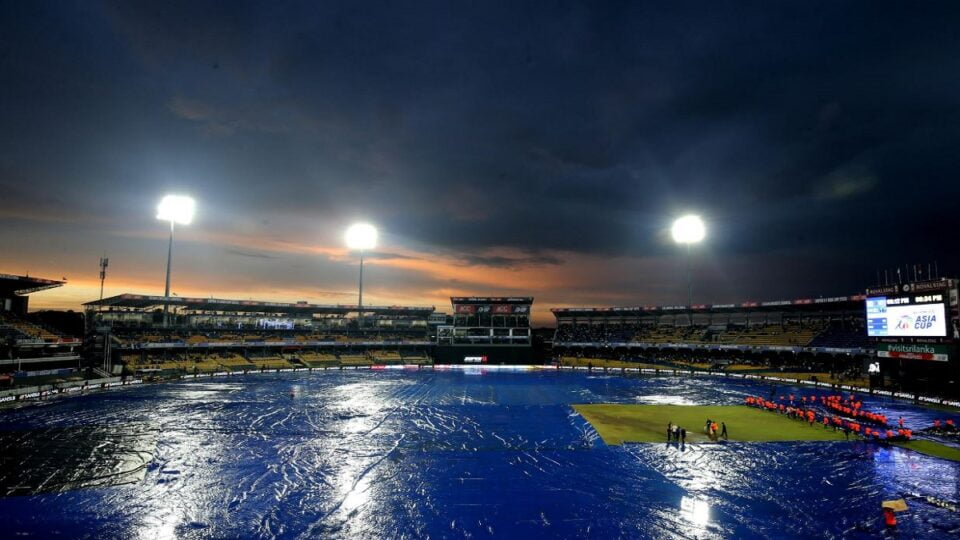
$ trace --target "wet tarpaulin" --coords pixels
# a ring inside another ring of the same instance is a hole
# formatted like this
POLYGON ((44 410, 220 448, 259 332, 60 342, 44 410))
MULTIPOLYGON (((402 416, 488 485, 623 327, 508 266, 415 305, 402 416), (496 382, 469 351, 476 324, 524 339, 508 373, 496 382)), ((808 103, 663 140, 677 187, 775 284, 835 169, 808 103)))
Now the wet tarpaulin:
POLYGON ((156 430, 141 424, 101 426, 89 425, 9 431, 0 431, 0 495, 31 495, 77 489, 120 485, 141 480, 155 450, 156 430))
MULTIPOLYGON (((0 431, 19 432, 113 426, 105 435, 88 437, 87 452, 95 452, 95 439, 115 448, 135 448, 140 443, 109 439, 113 433, 139 433, 130 426, 155 426, 138 432, 155 434, 155 450, 140 482, 0 498, 0 518, 7 533, 43 537, 256 538, 509 537, 552 538, 589 537, 668 538, 873 537, 886 533, 879 505, 906 492, 956 502, 960 488, 960 464, 896 448, 860 442, 811 442, 688 444, 682 449, 665 443, 606 446, 570 405, 576 403, 741 404, 746 395, 768 395, 770 391, 808 395, 818 390, 719 379, 647 378, 550 372, 496 373, 458 371, 285 373, 148 385, 54 401, 0 413, 0 431)), ((951 537, 960 532, 960 514, 911 497, 908 511, 897 514, 901 537, 951 537)), ((914 427, 928 425, 948 413, 868 396, 864 406, 914 427)), ((88 460, 44 468, 67 479, 88 460)))

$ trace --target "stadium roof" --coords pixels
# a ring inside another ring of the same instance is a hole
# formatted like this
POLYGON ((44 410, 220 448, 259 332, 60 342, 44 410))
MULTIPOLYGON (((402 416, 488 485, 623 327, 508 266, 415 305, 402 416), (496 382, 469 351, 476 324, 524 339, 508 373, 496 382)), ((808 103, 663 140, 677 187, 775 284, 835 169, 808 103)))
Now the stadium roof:
POLYGON ((59 287, 65 284, 65 280, 56 280, 4 274, 0 274, 0 295, 24 295, 43 290, 59 287))
MULTIPOLYGON (((357 305, 325 305, 311 304, 304 302, 290 303, 204 298, 170 297, 132 294, 128 293, 106 298, 101 301, 91 301, 83 305, 91 308, 102 307, 118 307, 138 309, 144 309, 166 305, 198 311, 213 311, 306 314, 345 314, 359 311, 357 305)), ((434 312, 435 307, 381 306, 365 306, 363 308, 364 313, 391 315, 415 315, 426 316, 434 312)))
POLYGON ((462 304, 533 304, 533 297, 451 297, 451 302, 453 305, 462 304))
POLYGON ((562 316, 593 315, 603 316, 684 313, 705 313, 728 312, 741 310, 762 311, 803 310, 815 311, 826 309, 842 309, 850 307, 860 307, 866 295, 852 295, 826 298, 785 300, 760 302, 751 301, 727 304, 702 304, 690 306, 683 305, 667 306, 598 307, 551 308, 556 317, 562 316))

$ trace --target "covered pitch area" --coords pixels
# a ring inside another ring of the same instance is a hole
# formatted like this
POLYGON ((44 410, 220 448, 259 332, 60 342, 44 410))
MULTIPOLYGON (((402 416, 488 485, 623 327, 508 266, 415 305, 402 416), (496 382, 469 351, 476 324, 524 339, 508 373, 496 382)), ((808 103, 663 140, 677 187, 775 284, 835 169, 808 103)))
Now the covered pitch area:
MULTIPOLYGON (((0 471, 0 484, 10 496, 0 498, 0 514, 10 534, 74 537, 173 537, 336 538, 382 537, 385 531, 404 537, 696 537, 701 538, 874 537, 886 530, 880 508, 884 500, 905 499, 908 509, 898 515, 901 537, 947 537, 957 532, 960 463, 900 448, 857 440, 838 440, 834 432, 815 427, 782 425, 776 414, 742 409, 743 397, 770 391, 768 384, 745 380, 607 375, 551 369, 438 366, 432 368, 306 372, 226 376, 131 387, 14 410, 0 417, 0 431, 36 450, 29 455, 11 454, 0 471), (668 420, 701 426, 705 416, 728 421, 732 440, 722 443, 667 444, 659 433, 668 420), (626 422, 649 423, 649 443, 621 444, 607 432, 601 412, 616 421, 618 407, 640 411, 626 422), (77 438, 78 444, 37 445, 30 442, 51 435, 77 438), (108 462, 122 475, 104 469, 108 462)), ((867 406, 916 427, 947 419, 960 422, 959 413, 917 407, 897 400, 864 397, 867 406)), ((785 392, 816 394, 827 390, 780 387, 785 392)))

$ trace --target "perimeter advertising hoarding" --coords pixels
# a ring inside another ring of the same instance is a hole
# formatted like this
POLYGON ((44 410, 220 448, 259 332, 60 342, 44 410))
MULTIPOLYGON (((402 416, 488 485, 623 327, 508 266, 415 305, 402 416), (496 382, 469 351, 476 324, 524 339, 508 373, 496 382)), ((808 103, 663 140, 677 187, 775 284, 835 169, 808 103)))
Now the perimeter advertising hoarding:
POLYGON ((493 305, 487 304, 454 304, 454 310, 456 314, 491 314, 499 315, 518 314, 528 314, 530 310, 530 305, 524 305, 498 304, 493 305))
POLYGON ((942 344, 921 344, 899 343, 879 343, 877 351, 877 356, 883 358, 900 358, 920 360, 941 361, 945 362, 949 361, 950 347, 942 344))
POLYGON ((946 337, 948 328, 944 293, 920 293, 895 296, 881 296, 867 297, 866 302, 867 329, 869 337, 946 337))

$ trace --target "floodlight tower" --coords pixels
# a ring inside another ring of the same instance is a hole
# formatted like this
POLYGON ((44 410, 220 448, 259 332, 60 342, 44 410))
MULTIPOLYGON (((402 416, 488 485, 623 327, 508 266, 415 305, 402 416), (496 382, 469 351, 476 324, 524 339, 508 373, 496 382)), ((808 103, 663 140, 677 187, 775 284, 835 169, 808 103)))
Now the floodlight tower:
POLYGON ((671 229, 671 234, 674 241, 679 244, 685 244, 687 253, 687 274, 688 296, 688 309, 692 309, 692 290, 691 245, 702 241, 705 236, 705 226, 701 218, 696 215, 686 215, 675 220, 671 229))
POLYGON ((345 234, 345 242, 348 248, 352 250, 358 250, 360 254, 359 288, 358 301, 358 324, 361 329, 363 325, 363 304, 362 300, 363 282, 363 269, 364 251, 375 248, 377 243, 378 233, 375 227, 366 223, 358 223, 349 227, 345 234))
POLYGON ((195 202, 190 196, 174 195, 167 195, 162 199, 157 208, 157 219, 163 221, 170 221, 170 232, 168 246, 168 254, 166 270, 165 291, 165 299, 163 315, 163 324, 166 328, 169 324, 168 316, 170 293, 170 282, 173 240, 175 224, 188 225, 192 222, 195 209, 195 202))

